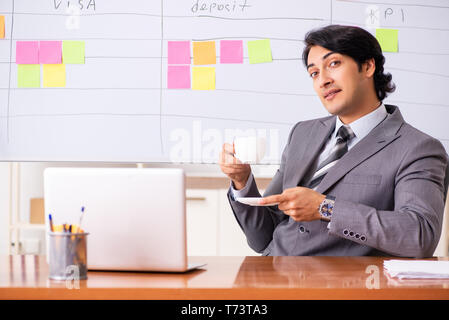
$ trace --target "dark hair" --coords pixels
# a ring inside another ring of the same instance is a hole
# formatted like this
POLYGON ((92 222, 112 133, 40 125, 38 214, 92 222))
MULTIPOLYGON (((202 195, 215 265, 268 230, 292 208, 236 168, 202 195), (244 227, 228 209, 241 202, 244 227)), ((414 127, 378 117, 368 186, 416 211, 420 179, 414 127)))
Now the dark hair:
POLYGON ((303 61, 306 66, 310 49, 315 45, 320 46, 332 51, 349 56, 355 60, 361 70, 363 63, 372 58, 375 60, 375 72, 373 76, 376 93, 379 100, 382 101, 387 95, 395 90, 395 84, 391 82, 393 76, 389 73, 384 73, 384 68, 385 58, 382 53, 380 45, 376 38, 367 31, 359 27, 336 25, 329 25, 322 28, 308 32, 305 38, 305 47, 303 51, 303 61))

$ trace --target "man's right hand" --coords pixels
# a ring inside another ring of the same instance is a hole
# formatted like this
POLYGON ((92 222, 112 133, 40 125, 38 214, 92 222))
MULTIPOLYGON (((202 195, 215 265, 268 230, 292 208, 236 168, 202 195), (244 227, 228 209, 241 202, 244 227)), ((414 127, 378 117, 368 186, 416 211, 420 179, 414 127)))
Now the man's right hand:
POLYGON ((223 173, 227 175, 232 181, 236 190, 244 188, 251 172, 251 168, 249 164, 244 164, 238 159, 234 155, 235 151, 233 145, 225 143, 220 154, 220 167, 223 173))

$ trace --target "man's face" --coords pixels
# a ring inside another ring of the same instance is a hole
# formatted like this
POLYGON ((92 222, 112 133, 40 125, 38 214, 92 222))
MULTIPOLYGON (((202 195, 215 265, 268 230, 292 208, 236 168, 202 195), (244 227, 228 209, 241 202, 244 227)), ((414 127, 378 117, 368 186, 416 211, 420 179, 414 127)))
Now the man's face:
POLYGON ((313 46, 310 50, 307 63, 307 70, 313 81, 314 90, 329 113, 333 115, 345 116, 355 113, 357 107, 363 99, 363 93, 366 89, 366 78, 363 73, 359 71, 359 67, 355 60, 348 56, 334 52, 320 46, 313 46))

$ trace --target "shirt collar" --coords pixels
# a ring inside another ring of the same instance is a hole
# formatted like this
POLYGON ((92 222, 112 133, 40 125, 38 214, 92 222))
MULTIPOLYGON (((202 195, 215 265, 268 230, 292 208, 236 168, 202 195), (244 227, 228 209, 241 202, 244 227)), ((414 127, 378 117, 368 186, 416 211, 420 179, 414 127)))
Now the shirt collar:
MULTIPOLYGON (((381 102, 380 106, 368 114, 356 120, 349 124, 350 127, 358 139, 363 139, 373 129, 380 123, 384 120, 387 115, 387 111, 385 105, 381 102)), ((332 137, 335 137, 340 127, 344 125, 341 121, 337 115, 336 120, 336 125, 335 130, 332 137)))

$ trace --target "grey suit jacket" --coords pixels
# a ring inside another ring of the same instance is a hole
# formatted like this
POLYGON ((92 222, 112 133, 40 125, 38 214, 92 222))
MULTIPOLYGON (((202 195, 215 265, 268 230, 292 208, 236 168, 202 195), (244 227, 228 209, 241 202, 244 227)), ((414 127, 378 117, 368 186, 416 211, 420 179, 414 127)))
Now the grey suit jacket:
MULTIPOLYGON (((406 123, 396 106, 386 105, 388 116, 341 158, 330 170, 315 191, 336 197, 332 218, 329 228, 328 223, 320 220, 308 222, 296 222, 276 207, 253 207, 234 201, 231 189, 227 194, 235 216, 244 233, 251 248, 264 255, 331 255, 335 256, 384 255, 415 257, 432 256, 440 238, 444 207, 444 178, 448 157, 441 143, 406 123)), ((316 160, 329 136, 335 128, 336 116, 296 123, 292 130, 282 155, 281 164, 264 195, 281 194, 285 189, 306 185, 311 174, 309 168, 316 160)), ((252 197, 261 196, 254 181, 245 196, 252 197)))

